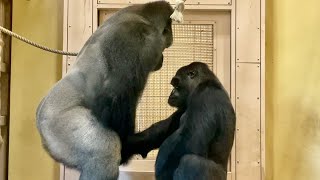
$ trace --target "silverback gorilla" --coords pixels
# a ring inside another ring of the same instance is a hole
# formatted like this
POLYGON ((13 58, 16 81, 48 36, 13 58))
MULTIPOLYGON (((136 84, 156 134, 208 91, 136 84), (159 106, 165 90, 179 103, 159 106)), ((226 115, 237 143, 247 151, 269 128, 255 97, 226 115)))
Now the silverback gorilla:
POLYGON ((173 8, 164 0, 150 3, 130 6, 121 10, 116 13, 100 26, 88 40, 78 55, 76 62, 66 76, 55 85, 41 102, 36 112, 37 124, 42 140, 43 146, 54 159, 70 167, 76 168, 81 172, 80 180, 117 180, 119 172, 118 168, 121 158, 121 142, 125 141, 128 136, 134 134, 135 116, 137 102, 145 86, 149 73, 161 68, 163 60, 162 52, 172 44, 172 33, 170 16, 173 12, 173 8))
POLYGON ((132 148, 123 148, 122 152, 123 158, 129 159, 132 154, 141 154, 144 158, 153 149, 160 147, 156 162, 156 167, 155 171, 157 180, 168 180, 172 179, 177 180, 226 180, 228 159, 233 145, 236 118, 234 110, 228 95, 223 86, 218 79, 205 63, 195 62, 179 69, 176 74, 172 79, 171 83, 174 88, 169 97, 168 102, 171 106, 179 108, 167 119, 159 122, 153 125, 149 128, 128 138, 123 146, 132 148))

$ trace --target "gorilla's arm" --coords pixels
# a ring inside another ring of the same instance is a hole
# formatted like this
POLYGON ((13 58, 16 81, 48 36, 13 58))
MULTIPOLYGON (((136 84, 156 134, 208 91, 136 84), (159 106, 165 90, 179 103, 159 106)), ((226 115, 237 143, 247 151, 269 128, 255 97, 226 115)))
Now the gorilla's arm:
POLYGON ((158 122, 152 125, 144 131, 140 132, 128 137, 126 141, 127 142, 123 142, 122 147, 122 159, 121 163, 125 163, 129 160, 131 156, 135 154, 140 154, 144 159, 151 150, 159 148, 160 146, 166 138, 172 134, 175 130, 179 128, 179 124, 180 118, 184 112, 184 110, 177 110, 177 111, 173 113, 170 117, 164 120, 158 122))
POLYGON ((191 152, 198 155, 205 156, 207 155, 207 150, 214 139, 219 138, 220 135, 224 133, 221 129, 223 123, 227 121, 226 119, 232 106, 229 103, 227 95, 223 89, 217 88, 214 81, 205 81, 198 86, 192 95, 188 110, 186 112, 186 119, 182 118, 180 127, 182 127, 182 133, 185 138, 186 145, 191 152))

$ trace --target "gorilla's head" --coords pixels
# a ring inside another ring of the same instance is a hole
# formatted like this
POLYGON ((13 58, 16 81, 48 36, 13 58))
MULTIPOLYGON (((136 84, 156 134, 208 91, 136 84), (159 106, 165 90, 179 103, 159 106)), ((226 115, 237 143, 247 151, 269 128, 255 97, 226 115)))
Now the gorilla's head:
MULTIPOLYGON (((151 23, 158 31, 161 35, 161 41, 158 42, 162 45, 162 51, 166 48, 170 47, 171 46, 173 42, 172 25, 172 20, 170 16, 174 11, 174 10, 168 2, 164 1, 156 1, 144 4, 142 10, 140 11, 141 15, 151 23)), ((163 61, 163 55, 161 55, 161 56, 153 71, 157 71, 158 70, 162 67, 163 61)))
POLYGON ((138 55, 142 65, 143 70, 147 71, 147 73, 158 70, 162 67, 163 61, 163 50, 171 46, 173 41, 172 24, 172 20, 170 17, 174 10, 170 4, 163 0, 155 1, 143 4, 137 4, 129 6, 120 10, 108 19, 109 24, 114 23, 114 27, 121 26, 126 36, 123 36, 119 38, 124 41, 129 50, 135 51, 135 55, 138 55), (132 42, 131 47, 127 42, 132 42))
POLYGON ((167 48, 171 46, 173 40, 172 31, 172 20, 170 17, 174 10, 170 4, 171 3, 169 3, 165 1, 153 1, 155 2, 151 2, 144 4, 144 7, 141 15, 148 20, 151 24, 158 29, 158 31, 162 32, 162 36, 164 44, 163 48, 167 48))
POLYGON ((171 80, 171 84, 174 88, 171 93, 168 100, 169 105, 174 107, 181 108, 185 108, 187 105, 187 101, 189 96, 196 88, 199 84, 207 80, 214 80, 218 82, 219 84, 219 82, 217 78, 205 63, 198 62, 194 62, 190 64, 179 69, 176 74, 171 80))

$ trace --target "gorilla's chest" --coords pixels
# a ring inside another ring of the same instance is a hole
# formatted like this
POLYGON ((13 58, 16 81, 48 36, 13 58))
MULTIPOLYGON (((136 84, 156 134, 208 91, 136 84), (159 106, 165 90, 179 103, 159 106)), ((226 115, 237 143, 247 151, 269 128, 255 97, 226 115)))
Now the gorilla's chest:
POLYGON ((125 96, 121 96, 112 98, 105 98, 101 104, 100 104, 103 108, 98 112, 95 114, 100 118, 98 118, 101 123, 102 123, 104 127, 109 128, 117 132, 120 137, 121 138, 125 138, 128 134, 132 134, 134 131, 135 110, 136 110, 137 99, 126 95, 125 96))

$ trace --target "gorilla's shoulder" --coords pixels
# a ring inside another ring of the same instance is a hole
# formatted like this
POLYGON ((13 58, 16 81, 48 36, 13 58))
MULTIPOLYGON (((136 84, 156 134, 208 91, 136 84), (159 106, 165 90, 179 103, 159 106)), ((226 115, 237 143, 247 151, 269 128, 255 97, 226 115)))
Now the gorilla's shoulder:
POLYGON ((211 80, 206 80, 200 83, 194 91, 190 97, 191 102, 188 103, 190 104, 198 104, 198 103, 202 104, 205 102, 212 102, 216 101, 216 98, 223 98, 223 99, 227 98, 227 93, 222 85, 218 80, 214 79, 209 79, 211 80))
POLYGON ((210 89, 212 88, 217 90, 220 89, 222 90, 223 88, 222 84, 217 80, 215 79, 209 79, 211 80, 207 80, 203 82, 198 85, 198 90, 201 91, 202 91, 208 88, 210 89))

